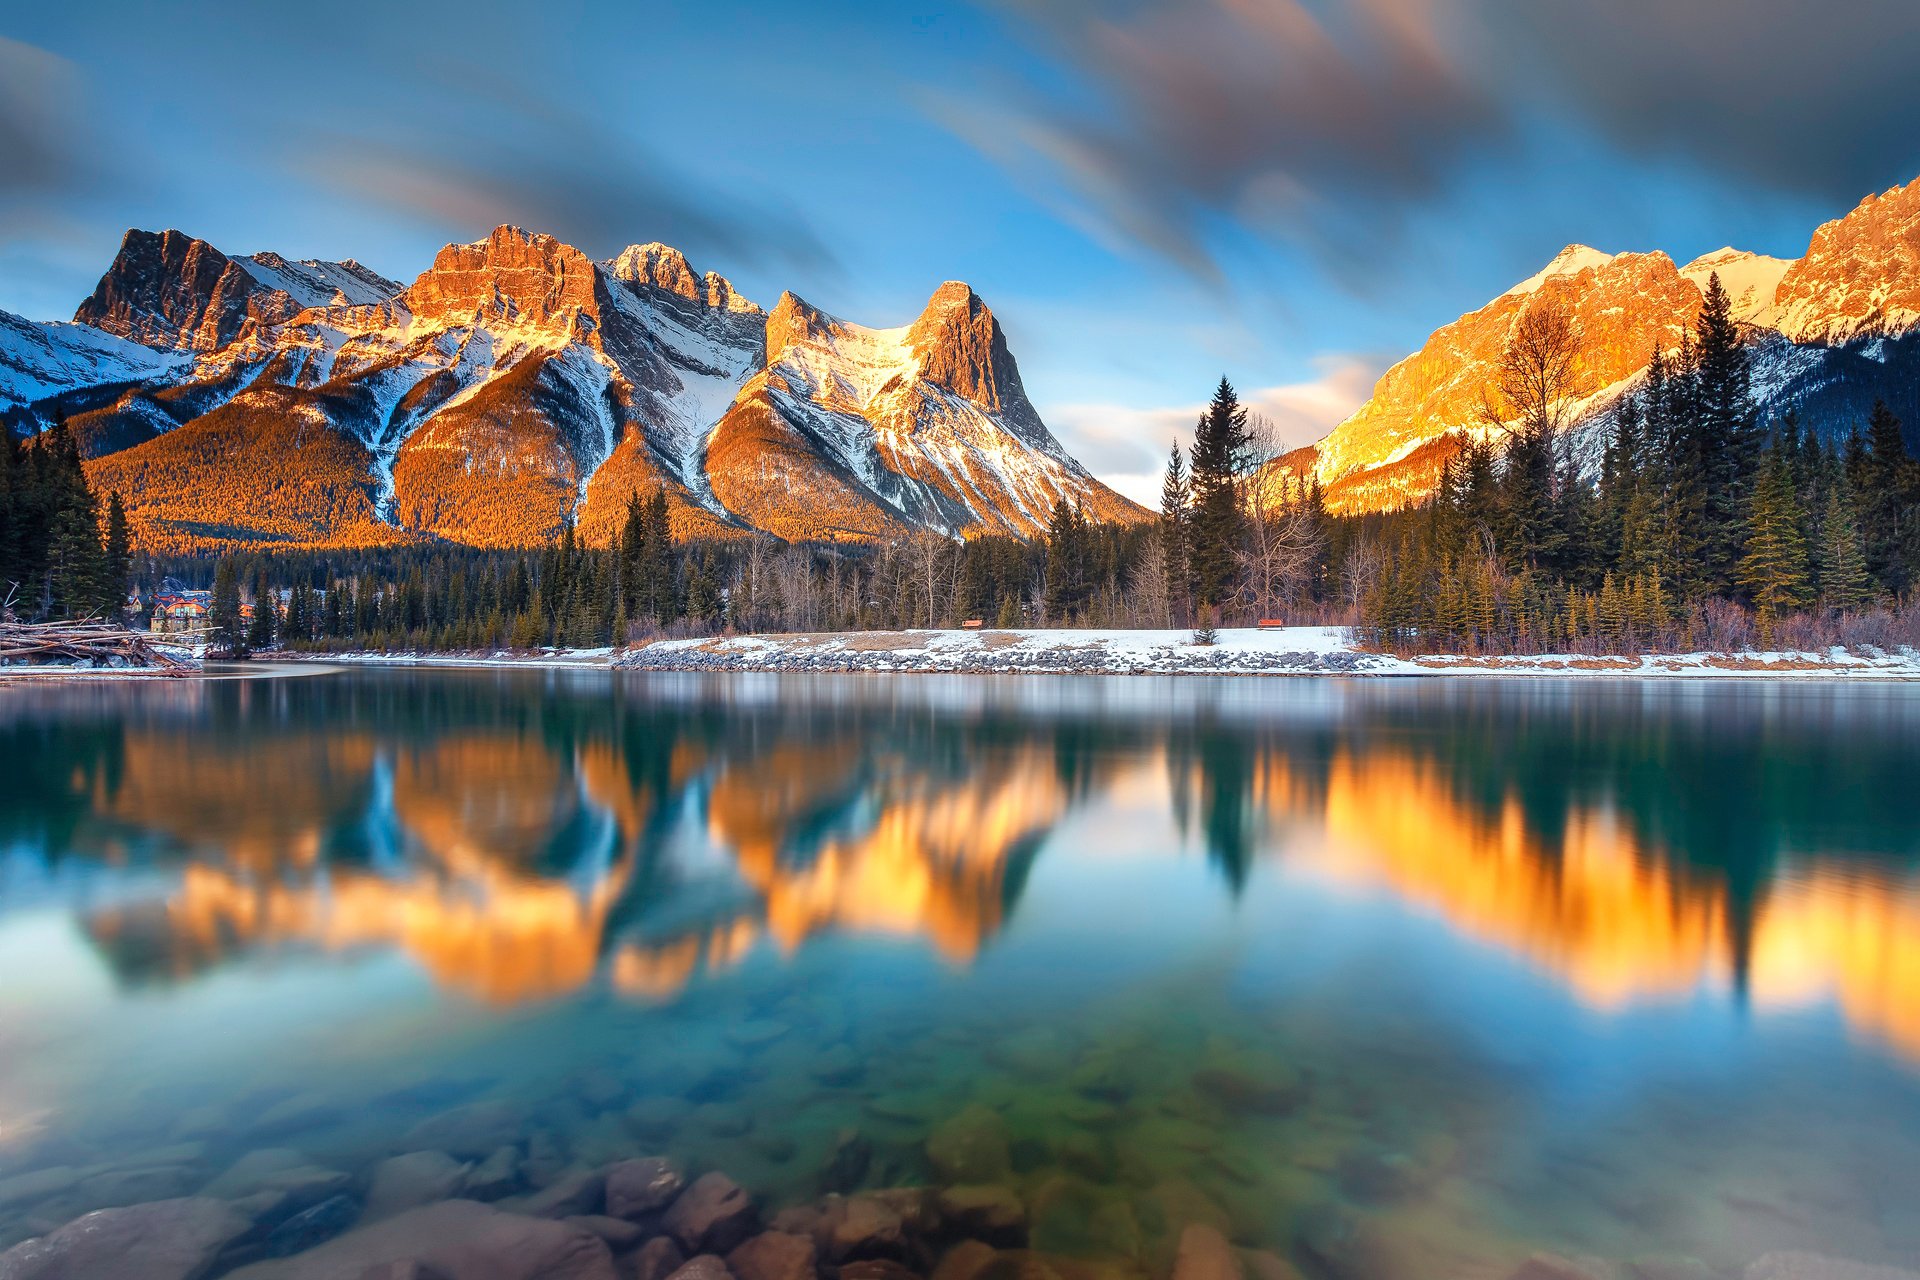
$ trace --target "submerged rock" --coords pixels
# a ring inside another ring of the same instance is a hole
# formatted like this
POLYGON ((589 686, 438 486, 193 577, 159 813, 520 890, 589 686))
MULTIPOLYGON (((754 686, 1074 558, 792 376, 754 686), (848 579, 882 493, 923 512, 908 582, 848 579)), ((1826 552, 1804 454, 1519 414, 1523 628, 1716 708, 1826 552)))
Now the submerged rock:
POLYGON ((85 1215, 44 1236, 25 1241, 0 1254, 0 1277, 12 1280, 192 1280, 205 1276, 224 1247, 247 1231, 251 1224, 230 1206, 211 1197, 188 1197, 96 1211, 85 1215))
POLYGON ((1920 1272, 1900 1268, 1875 1265, 1803 1252, 1781 1251, 1763 1255, 1750 1264, 1745 1271, 1744 1280, 1920 1280, 1920 1272))
POLYGON ((511 1145, 503 1145, 470 1171, 463 1184, 462 1193, 464 1198, 480 1200, 494 1200, 510 1194, 518 1187, 520 1159, 518 1149, 511 1145))
POLYGON ((725 1253, 746 1240, 754 1231, 758 1217, 755 1207, 745 1191, 725 1175, 715 1172, 702 1176, 685 1189, 666 1212, 662 1225, 688 1253, 725 1253))
POLYGON ((1286 1114, 1297 1108, 1304 1099, 1306 1090, 1299 1073, 1280 1060, 1262 1054, 1236 1053, 1222 1055, 1195 1071, 1191 1078, 1195 1091, 1229 1111, 1268 1115, 1286 1114))
POLYGON ((417 1151, 385 1160, 376 1167, 371 1177, 363 1220, 370 1223, 406 1210, 448 1199, 459 1189, 471 1168, 440 1151, 417 1151))
POLYGON ((1027 1243, 1027 1212, 1019 1197, 1005 1186, 951 1186, 939 1193, 938 1204, 942 1216, 963 1234, 1000 1247, 1021 1247, 1027 1243))
POLYGON ((636 1223, 622 1219, 600 1214, 573 1215, 562 1219, 565 1223, 588 1231, 605 1241, 616 1254, 635 1248, 645 1240, 648 1234, 646 1228, 636 1223))
POLYGON ((415 1264, 426 1272, 460 1280, 616 1280, 611 1253, 603 1241, 591 1233, 565 1223, 510 1214, 474 1201, 453 1200, 408 1211, 339 1237, 295 1257, 257 1263, 232 1273, 229 1280, 337 1280, 384 1274, 380 1269, 415 1264))
POLYGON ((858 1186, 865 1177, 872 1163, 873 1149, 871 1142, 857 1129, 848 1128, 837 1131, 832 1140, 822 1165, 819 1180, 822 1191, 847 1192, 858 1186))
POLYGON ((999 1113, 976 1103, 966 1108, 934 1129, 926 1141, 926 1152, 929 1162, 943 1181, 958 1184, 992 1184, 1006 1181, 1013 1172, 1007 1126, 999 1113))
POLYGON ((640 1219, 666 1209, 683 1190, 686 1180, 676 1165, 665 1157, 650 1157, 619 1162, 606 1170, 606 1211, 610 1216, 626 1219, 640 1219))
POLYGON ((563 1218, 571 1216, 600 1214, 606 1207, 606 1171, 594 1169, 572 1169, 531 1195, 509 1202, 502 1202, 503 1208, 541 1218, 563 1218))
POLYGON ((1135 1257, 1141 1249, 1140 1225, 1130 1204, 1110 1190, 1100 1188, 1082 1178, 1062 1174, 1048 1179, 1032 1192, 1030 1237, 1034 1250, 1068 1255, 1135 1257))
POLYGON ((433 1116, 417 1125, 404 1136, 399 1145, 403 1150, 440 1150, 460 1159, 477 1160, 488 1157, 500 1147, 516 1144, 522 1137, 524 1117, 518 1108, 506 1102, 493 1101, 469 1104, 433 1116))
POLYGON ((720 1257, 710 1254, 704 1254, 691 1258, 670 1275, 669 1280, 733 1280, 733 1275, 724 1261, 720 1257))
POLYGON ((1191 1224, 1182 1231, 1172 1273, 1173 1280, 1245 1280, 1245 1268, 1226 1237, 1215 1227, 1203 1224, 1191 1224))
POLYGON ((271 1258, 280 1258, 303 1252, 343 1233, 354 1225, 361 1217, 362 1205, 349 1195, 336 1195, 286 1219, 270 1232, 265 1243, 265 1254, 271 1258))
POLYGON ((1600 1264, 1574 1260, 1548 1253, 1538 1253, 1529 1257, 1510 1275, 1509 1280, 1607 1280, 1608 1269, 1600 1264))
POLYGON ((673 1239, 666 1236, 660 1236, 647 1241, 631 1254, 618 1261, 620 1280, 665 1280, 684 1264, 685 1256, 673 1239))
POLYGON ((869 1194, 850 1197, 831 1196, 823 1203, 814 1231, 821 1252, 829 1261, 840 1262, 854 1259, 902 1255, 907 1239, 907 1224, 899 1209, 878 1196, 869 1194))
POLYGON ((864 1074, 865 1064, 860 1055, 847 1045, 840 1044, 827 1049, 813 1059, 810 1065, 811 1074, 823 1084, 835 1087, 840 1087, 852 1084, 864 1074))
POLYGON ((808 1236, 776 1231, 757 1234, 727 1254, 727 1265, 737 1280, 814 1280, 817 1252, 814 1240, 808 1236))
POLYGON ((965 1240, 951 1248, 942 1256, 932 1272, 931 1280, 978 1280, 996 1261, 999 1255, 996 1249, 978 1240, 965 1240))

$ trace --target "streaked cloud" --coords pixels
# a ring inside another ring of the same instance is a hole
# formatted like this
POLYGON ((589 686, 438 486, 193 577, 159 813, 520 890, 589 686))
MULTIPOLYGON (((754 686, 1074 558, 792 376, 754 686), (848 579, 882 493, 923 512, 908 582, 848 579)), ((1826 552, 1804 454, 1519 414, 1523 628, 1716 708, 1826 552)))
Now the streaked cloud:
MULTIPOLYGON (((1199 402, 1158 408, 1088 402, 1041 405, 1042 416, 1069 451, 1115 489, 1148 506, 1157 506, 1162 474, 1172 442, 1177 439, 1184 447, 1191 444, 1194 426, 1205 405, 1199 402)), ((1279 447, 1291 448, 1314 442, 1363 404, 1386 363, 1382 360, 1338 352, 1316 358, 1316 377, 1296 382, 1240 390, 1241 400, 1271 423, 1279 447)))
POLYGON ((1393 246, 1413 216, 1459 192, 1484 195, 1489 182, 1521 194, 1567 179, 1555 157, 1595 139, 1650 168, 1675 165, 1782 194, 1844 205, 1917 172, 1920 148, 1909 125, 1920 99, 1910 61, 1920 37, 1920 8, 1907 0, 1710 0, 1556 4, 1517 0, 1151 0, 1111 5, 1075 0, 980 0, 1009 23, 1050 72, 987 85, 969 98, 931 98, 931 114, 1008 169, 1069 220, 1108 242, 1160 257, 1210 282, 1228 277, 1227 256, 1249 239, 1300 254, 1349 284, 1401 265, 1393 246))
POLYGON ((504 222, 548 232, 594 255, 607 255, 639 239, 671 243, 701 261, 774 266, 804 263, 812 273, 835 270, 835 256, 801 216, 770 197, 722 189, 668 161, 638 137, 523 86, 478 94, 465 85, 486 82, 485 76, 444 77, 434 89, 443 109, 430 113, 430 120, 460 119, 463 127, 452 131, 386 120, 314 134, 298 151, 293 166, 315 182, 349 191, 363 201, 475 235, 504 222))

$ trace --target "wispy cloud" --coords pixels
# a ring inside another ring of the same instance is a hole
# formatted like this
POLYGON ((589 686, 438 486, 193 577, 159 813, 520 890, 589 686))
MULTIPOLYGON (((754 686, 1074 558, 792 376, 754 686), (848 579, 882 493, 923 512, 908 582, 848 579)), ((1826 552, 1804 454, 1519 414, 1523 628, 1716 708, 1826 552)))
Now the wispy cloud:
POLYGON ((1106 5, 1076 0, 979 0, 1011 25, 1047 69, 961 97, 931 97, 929 112, 1102 240, 1161 258, 1210 283, 1228 278, 1222 249, 1251 239, 1307 255, 1332 277, 1365 286, 1420 210, 1498 178, 1522 191, 1567 181, 1548 136, 1602 140, 1619 155, 1762 185, 1767 192, 1841 202, 1914 175, 1920 151, 1909 124, 1920 104, 1920 82, 1908 65, 1920 36, 1920 7, 1907 0, 1724 0, 1548 4, 1530 0, 1152 0, 1106 5))
POLYGON ((503 222, 548 232, 593 254, 606 255, 636 240, 664 240, 696 256, 737 264, 805 267, 815 275, 837 271, 833 254, 802 217, 772 197, 725 190, 668 161, 637 137, 618 131, 599 118, 527 89, 499 90, 484 76, 444 77, 434 90, 442 105, 429 118, 461 120, 457 130, 427 129, 387 120, 366 128, 338 127, 311 135, 293 159, 294 168, 323 185, 346 189, 367 202, 431 221, 437 226, 480 233, 503 222), (469 83, 490 83, 486 95, 467 89, 469 83))
MULTIPOLYGON (((1161 476, 1173 440, 1190 446, 1195 423, 1205 406, 1198 402, 1174 406, 1142 407, 1105 403, 1081 402, 1041 406, 1044 419, 1069 451, 1119 492, 1148 505, 1157 505, 1161 476)), ((1341 353, 1318 357, 1316 377, 1239 392, 1244 403, 1272 423, 1276 442, 1281 448, 1293 448, 1316 441, 1363 404, 1385 364, 1379 359, 1341 353)))
POLYGON ((65 60, 36 46, 0 36, 0 230, 55 221, 64 200, 90 194, 100 181, 99 150, 85 121, 83 87, 78 70, 65 60))

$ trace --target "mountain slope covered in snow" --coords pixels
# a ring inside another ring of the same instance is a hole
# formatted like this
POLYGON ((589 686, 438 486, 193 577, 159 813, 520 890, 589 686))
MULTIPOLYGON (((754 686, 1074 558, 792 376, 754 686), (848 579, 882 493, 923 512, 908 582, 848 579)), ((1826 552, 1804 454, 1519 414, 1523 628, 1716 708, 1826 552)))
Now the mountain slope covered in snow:
POLYGON ((83 446, 96 482, 124 494, 137 537, 153 549, 348 544, 430 537, 489 547, 543 543, 570 521, 592 542, 613 537, 632 495, 665 489, 676 528, 690 534, 865 541, 921 531, 1035 535, 1062 499, 1104 519, 1137 520, 1146 513, 1096 480, 1059 445, 1031 406, 998 320, 964 283, 941 285, 918 318, 896 329, 871 329, 829 316, 789 294, 769 313, 667 245, 637 244, 602 262, 547 235, 502 226, 480 242, 449 246, 405 289, 353 262, 293 262, 270 252, 235 258, 179 232, 133 232, 72 325, 0 327, 0 360, 17 430, 65 420, 83 446))
POLYGON ((1352 513, 1392 509, 1428 496, 1463 433, 1490 431, 1483 405, 1509 334, 1527 308, 1546 304, 1566 309, 1581 346, 1572 384, 1576 453, 1595 458, 1608 409, 1643 379, 1656 346, 1671 352, 1696 320, 1709 280, 1717 274, 1751 347, 1754 391, 1764 417, 1795 410, 1802 424, 1831 439, 1861 425, 1875 399, 1884 399, 1908 423, 1920 427, 1920 180, 1873 197, 1814 232, 1805 256, 1791 261, 1724 247, 1679 267, 1664 252, 1608 254, 1582 245, 1570 245, 1540 271, 1485 305, 1436 330, 1417 351, 1385 371, 1364 404, 1317 443, 1289 454, 1279 465, 1322 484, 1330 510, 1352 513))

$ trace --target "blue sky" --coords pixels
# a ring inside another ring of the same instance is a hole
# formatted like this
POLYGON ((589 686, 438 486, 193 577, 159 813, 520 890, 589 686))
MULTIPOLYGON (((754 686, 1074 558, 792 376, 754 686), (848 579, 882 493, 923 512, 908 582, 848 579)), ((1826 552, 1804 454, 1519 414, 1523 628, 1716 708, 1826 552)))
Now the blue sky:
POLYGON ((1907 126, 1920 102, 1920 8, 1901 0, 1693 0, 1541 5, 1527 0, 981 0, 977 3, 353 4, 280 11, 257 4, 11 6, 0 24, 0 309, 64 319, 91 287, 127 226, 180 227, 227 250, 360 260, 406 281, 443 245, 515 220, 606 256, 630 241, 665 240, 769 305, 783 288, 864 324, 905 324, 942 279, 967 279, 1000 315, 1042 415, 1094 471, 1145 496, 1168 446, 1223 372, 1267 411, 1290 442, 1305 442, 1353 408, 1383 366, 1578 240, 1608 250, 1663 248, 1681 262, 1723 244, 1797 257, 1813 228, 1869 193, 1920 175, 1920 137, 1907 126))

